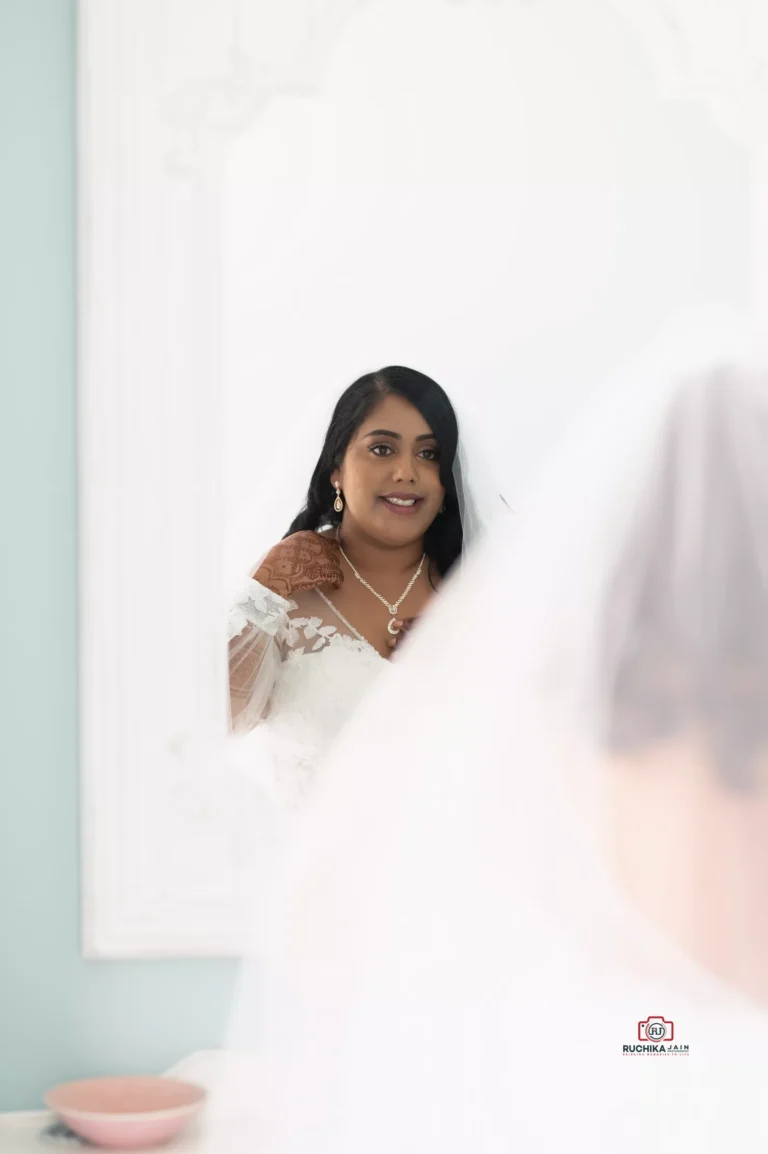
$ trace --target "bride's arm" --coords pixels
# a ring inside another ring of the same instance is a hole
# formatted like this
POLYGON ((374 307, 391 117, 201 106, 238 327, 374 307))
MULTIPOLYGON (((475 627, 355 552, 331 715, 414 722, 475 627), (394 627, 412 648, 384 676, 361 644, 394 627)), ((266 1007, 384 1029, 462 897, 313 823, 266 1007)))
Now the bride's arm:
POLYGON ((279 636, 289 613, 295 606, 290 597, 292 593, 326 584, 338 587, 343 580, 336 542, 310 532, 296 534, 284 540, 271 550, 230 611, 229 622, 229 681, 232 730, 237 733, 249 731, 265 717, 282 658, 279 636))
POLYGON ((234 732, 244 732, 253 728, 265 716, 281 660, 281 654, 278 634, 294 604, 279 596, 253 578, 248 583, 229 613, 228 645, 231 727, 234 732))

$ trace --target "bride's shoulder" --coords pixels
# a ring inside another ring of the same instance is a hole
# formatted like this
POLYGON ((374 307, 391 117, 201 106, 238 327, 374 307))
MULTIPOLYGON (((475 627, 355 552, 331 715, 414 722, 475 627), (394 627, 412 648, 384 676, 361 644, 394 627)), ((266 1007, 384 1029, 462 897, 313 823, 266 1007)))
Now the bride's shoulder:
POLYGON ((302 541, 313 541, 320 537, 325 535, 324 531, 319 529, 315 530, 307 529, 302 529, 289 534, 280 540, 276 545, 302 541))
POLYGON ((338 544, 335 529, 331 526, 329 529, 307 530, 301 530, 288 535, 276 542, 266 555, 268 559, 293 556, 299 553, 327 552, 323 545, 333 546, 338 544))
POLYGON ((286 537, 271 549, 265 557, 254 575, 255 579, 283 597, 292 597, 295 592, 327 586, 338 588, 343 580, 338 544, 334 538, 324 537, 314 531, 303 530, 286 537))
POLYGON ((311 543, 315 543, 319 540, 335 544, 338 544, 338 532, 335 526, 330 525, 326 526, 322 526, 316 529, 308 529, 300 530, 288 535, 279 542, 276 547, 283 545, 297 544, 302 542, 311 543))

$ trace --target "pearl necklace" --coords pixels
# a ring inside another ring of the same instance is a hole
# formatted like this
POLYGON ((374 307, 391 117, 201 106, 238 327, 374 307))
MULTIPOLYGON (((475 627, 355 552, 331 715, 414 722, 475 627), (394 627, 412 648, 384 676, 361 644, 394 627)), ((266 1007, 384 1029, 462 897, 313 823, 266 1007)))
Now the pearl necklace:
POLYGON ((390 603, 363 578, 352 563, 339 543, 339 548, 342 556, 359 582, 385 606, 391 615, 391 619, 386 627, 390 635, 396 636, 400 630, 394 628, 397 620, 397 611, 410 592, 421 573, 426 557, 426 553, 423 554, 417 569, 400 598, 395 603, 390 603))

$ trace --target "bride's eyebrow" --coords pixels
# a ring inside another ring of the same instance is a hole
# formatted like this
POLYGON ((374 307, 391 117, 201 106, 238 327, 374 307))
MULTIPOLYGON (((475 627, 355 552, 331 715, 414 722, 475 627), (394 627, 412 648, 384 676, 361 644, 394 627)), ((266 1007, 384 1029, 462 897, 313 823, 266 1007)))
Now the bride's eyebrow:
MULTIPOLYGON (((363 435, 366 437, 381 436, 386 436, 393 439, 402 440, 402 435, 392 430, 381 429, 377 429, 363 435)), ((414 439, 418 442, 437 439, 432 432, 420 435, 414 439)))

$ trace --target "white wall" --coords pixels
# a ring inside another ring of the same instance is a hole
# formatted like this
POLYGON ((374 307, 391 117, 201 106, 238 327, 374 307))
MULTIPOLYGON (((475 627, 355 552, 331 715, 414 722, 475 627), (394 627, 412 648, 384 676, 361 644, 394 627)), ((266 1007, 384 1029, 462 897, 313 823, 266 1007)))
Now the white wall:
POLYGON ((747 296, 748 167, 743 151, 720 131, 705 105, 663 100, 645 45, 606 0, 552 3, 449 3, 382 0, 365 6, 330 52, 325 76, 315 95, 279 97, 226 151, 225 342, 232 494, 245 492, 253 466, 250 446, 267 390, 300 412, 306 392, 330 385, 339 390, 363 371, 391 362, 410 364, 434 376, 480 416, 505 466, 510 499, 552 435, 610 366, 641 343, 674 309, 711 300, 739 303, 747 296))

